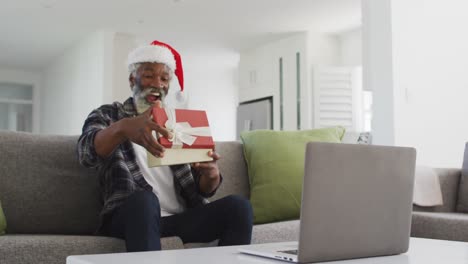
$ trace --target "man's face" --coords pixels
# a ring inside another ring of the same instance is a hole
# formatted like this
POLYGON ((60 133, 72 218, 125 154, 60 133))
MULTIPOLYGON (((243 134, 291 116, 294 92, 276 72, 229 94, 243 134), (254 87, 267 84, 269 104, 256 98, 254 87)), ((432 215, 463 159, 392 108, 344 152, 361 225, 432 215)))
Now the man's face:
POLYGON ((135 77, 130 76, 130 83, 132 87, 134 102, 138 113, 140 114, 147 110, 150 106, 154 104, 159 100, 164 104, 164 99, 168 92, 170 79, 170 74, 167 67, 163 64, 159 63, 143 63, 137 71, 135 77))

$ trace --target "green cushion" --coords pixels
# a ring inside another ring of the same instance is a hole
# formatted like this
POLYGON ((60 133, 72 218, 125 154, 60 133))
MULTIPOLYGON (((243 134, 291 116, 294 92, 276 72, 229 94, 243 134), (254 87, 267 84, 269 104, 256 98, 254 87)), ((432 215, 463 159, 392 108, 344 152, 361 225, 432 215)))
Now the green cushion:
POLYGON ((1 204, 1 201, 0 203, 0 235, 1 235, 5 234, 6 226, 6 219, 4 214, 3 211, 1 204))
POLYGON ((307 142, 315 141, 340 143, 346 129, 342 127, 333 127, 329 128, 297 131, 282 131, 262 130, 250 131, 241 133, 244 149, 244 153, 248 168, 251 195, 250 199, 254 212, 254 221, 256 224, 273 222, 294 219, 298 219, 300 215, 300 208, 304 168, 305 148, 307 142))

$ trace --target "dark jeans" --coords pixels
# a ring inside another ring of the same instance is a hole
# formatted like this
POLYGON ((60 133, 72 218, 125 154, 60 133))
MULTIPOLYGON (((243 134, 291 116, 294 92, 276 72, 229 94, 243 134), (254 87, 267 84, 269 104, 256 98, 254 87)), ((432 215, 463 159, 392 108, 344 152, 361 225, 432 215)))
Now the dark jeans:
POLYGON ((219 238, 219 246, 250 244, 252 231, 253 217, 252 209, 249 201, 238 196, 232 195, 215 201, 203 206, 187 210, 180 214, 165 217, 161 217, 159 201, 156 195, 149 191, 142 191, 131 194, 120 208, 116 210, 104 225, 104 230, 108 235, 124 239, 128 252, 157 250, 161 249, 160 237, 179 236, 184 243, 199 242, 210 242, 219 238))

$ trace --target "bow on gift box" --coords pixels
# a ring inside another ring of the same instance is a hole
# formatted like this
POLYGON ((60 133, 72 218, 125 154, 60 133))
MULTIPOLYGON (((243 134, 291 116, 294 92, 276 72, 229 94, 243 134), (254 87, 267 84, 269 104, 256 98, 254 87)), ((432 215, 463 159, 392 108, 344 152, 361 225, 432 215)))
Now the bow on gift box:
POLYGON ((202 127, 193 127, 187 122, 176 122, 176 114, 175 109, 167 109, 166 107, 165 111, 168 118, 164 126, 172 133, 172 138, 169 139, 173 144, 172 148, 182 148, 183 144, 189 145, 190 147, 194 143, 198 136, 211 136, 210 130, 208 126, 202 127))

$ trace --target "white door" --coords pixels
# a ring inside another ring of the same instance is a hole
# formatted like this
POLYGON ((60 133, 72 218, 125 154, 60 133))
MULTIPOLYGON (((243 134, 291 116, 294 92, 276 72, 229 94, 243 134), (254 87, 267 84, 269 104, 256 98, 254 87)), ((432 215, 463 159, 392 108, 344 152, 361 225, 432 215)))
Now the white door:
POLYGON ((313 118, 313 123, 315 128, 321 128, 335 126, 343 126, 348 131, 359 132, 363 130, 363 106, 362 99, 363 95, 362 82, 362 72, 361 67, 316 67, 313 72, 313 103, 314 107, 313 118))

